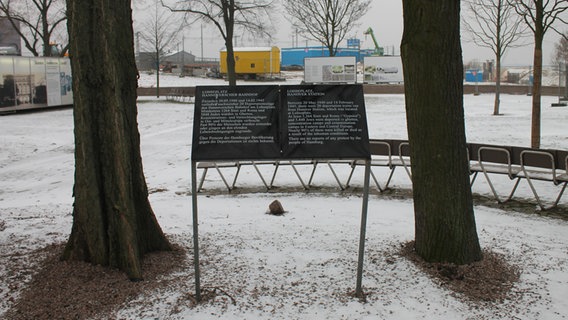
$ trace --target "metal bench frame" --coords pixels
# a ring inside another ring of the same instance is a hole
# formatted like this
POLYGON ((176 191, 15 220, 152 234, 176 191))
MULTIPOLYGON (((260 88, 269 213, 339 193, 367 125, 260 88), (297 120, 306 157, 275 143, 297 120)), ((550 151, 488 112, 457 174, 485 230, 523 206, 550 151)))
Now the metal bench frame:
POLYGON ((196 165, 198 169, 203 169, 203 172, 198 184, 197 192, 201 192, 203 189, 203 185, 207 174, 209 169, 214 168, 216 170, 229 192, 234 189, 242 166, 245 165, 252 165, 257 173, 263 184, 268 191, 272 185, 268 185, 264 177, 260 171, 257 165, 266 164, 274 164, 274 162, 260 161, 243 161, 221 162, 210 162, 206 161, 204 162, 200 162, 196 165), (230 185, 221 170, 223 168, 232 168, 235 167, 236 171, 233 180, 230 185))
POLYGON ((551 153, 546 151, 532 150, 523 150, 520 155, 522 172, 519 177, 526 179, 535 198, 539 207, 543 210, 548 210, 557 206, 565 190, 568 183, 568 156, 566 156, 565 160, 567 167, 566 171, 563 175, 556 167, 555 162, 555 156, 551 153), (550 181, 556 186, 563 185, 552 206, 545 207, 534 185, 533 180, 550 181), (548 165, 536 165, 533 161, 543 161, 548 165), (532 163, 530 158, 533 158, 532 163))
MULTIPOLYGON (((543 150, 518 147, 477 144, 468 144, 469 170, 472 177, 469 185, 473 186, 479 173, 482 173, 489 186, 494 197, 498 203, 504 203, 511 200, 515 194, 521 181, 526 180, 539 207, 543 210, 548 210, 557 206, 568 186, 568 152, 561 150, 543 150), (551 206, 545 206, 541 196, 535 186, 535 181, 544 181, 551 182, 556 186, 561 186, 560 190, 551 206), (514 182, 513 186, 507 197, 503 198, 498 192, 491 178, 491 174, 504 175, 514 182)), ((197 168, 204 169, 199 182, 198 192, 202 191, 204 182, 209 169, 215 169, 229 192, 234 189, 242 166, 247 165, 252 165, 267 190, 273 189, 275 179, 280 167, 284 165, 290 165, 305 191, 312 187, 313 180, 318 165, 323 164, 327 165, 341 190, 348 188, 356 168, 360 166, 365 166, 365 160, 321 160, 256 161, 199 162, 197 168), (346 182, 342 183, 333 164, 349 165, 351 169, 346 182), (296 167, 296 165, 311 165, 312 169, 307 184, 296 167), (260 170, 258 165, 271 165, 275 167, 269 183, 260 170), (222 171, 228 168, 237 168, 231 184, 222 171)), ((397 167, 402 166, 412 181, 412 175, 408 141, 394 140, 378 140, 374 139, 370 141, 372 158, 370 162, 370 175, 380 193, 387 190, 397 167), (383 167, 389 170, 385 183, 381 184, 372 168, 383 167)))
POLYGON ((494 196, 498 203, 504 203, 512 199, 520 182, 520 178, 518 174, 521 170, 520 166, 514 165, 512 161, 511 152, 507 149, 502 147, 488 146, 483 146, 478 149, 477 156, 477 167, 474 163, 472 166, 470 160, 470 172, 474 172, 474 176, 472 180, 471 185, 475 182, 475 177, 477 173, 482 172, 494 196), (490 174, 496 174, 507 175, 510 180, 515 180, 513 188, 505 200, 502 201, 489 175, 490 174), (504 156, 505 161, 499 156, 504 156))

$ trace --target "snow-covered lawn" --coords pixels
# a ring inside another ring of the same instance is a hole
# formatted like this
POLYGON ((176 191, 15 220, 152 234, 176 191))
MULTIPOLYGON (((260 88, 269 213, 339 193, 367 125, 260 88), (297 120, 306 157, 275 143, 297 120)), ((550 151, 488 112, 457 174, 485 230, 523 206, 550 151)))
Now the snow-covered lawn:
MULTIPOLYGON (((360 215, 362 201, 359 192, 339 192, 328 169, 322 166, 315 177, 316 191, 296 191, 299 184, 290 168, 283 167, 276 177, 276 191, 228 194, 215 171, 208 175, 205 193, 199 196, 200 231, 202 262, 202 285, 220 287, 237 300, 235 306, 227 302, 208 303, 195 308, 173 307, 178 298, 193 290, 193 282, 187 280, 193 269, 178 274, 185 290, 162 292, 133 302, 118 312, 116 318, 181 319, 553 319, 568 318, 568 223, 564 220, 479 205, 475 207, 478 232, 483 247, 505 255, 521 269, 521 279, 513 289, 516 298, 498 303, 471 304, 456 296, 423 273, 409 261, 392 255, 402 243, 413 239, 414 227, 412 201, 407 198, 386 197, 373 190, 370 198, 363 288, 369 294, 367 303, 361 303, 347 294, 355 288, 360 215), (276 199, 281 201, 287 213, 279 217, 265 214, 269 203, 276 199)), ((48 244, 65 241, 70 231, 74 166, 72 109, 65 109, 4 116, 0 118, 0 278, 29 280, 30 275, 14 275, 6 266, 7 259, 14 259, 14 253, 25 254, 48 244)), ((190 186, 190 157, 193 111, 193 105, 168 102, 147 97, 139 100, 139 120, 144 168, 151 193, 150 199, 160 224, 169 237, 190 246, 192 237, 190 186)), ((468 142, 529 146, 530 96, 502 96, 502 116, 491 116, 493 95, 464 96, 468 142)), ((366 95, 370 138, 406 139, 403 95, 366 95)), ((543 97, 542 132, 542 148, 568 149, 568 108, 550 108, 555 97, 543 97)), ((261 182, 252 168, 243 168, 237 184, 243 190, 261 190, 261 182)), ((10 298, 19 291, 7 287, 8 281, 0 281, 0 314, 11 306, 10 298)), ((403 170, 397 170, 391 186, 398 189, 410 189, 410 182, 403 170)), ((551 201, 559 190, 545 183, 536 185, 542 190, 545 201, 551 201)), ((489 196, 491 191, 480 176, 473 192, 489 196)), ((517 195, 532 203, 531 193, 526 182, 522 182, 517 195)), ((508 179, 496 179, 498 187, 505 194, 511 185, 508 179)), ((340 176, 347 178, 349 167, 336 166, 340 176)), ((357 171, 353 185, 361 187, 362 171, 357 171)), ((565 209, 568 205, 568 194, 559 202, 565 209)), ((310 168, 306 167, 300 171, 306 176, 310 168)))

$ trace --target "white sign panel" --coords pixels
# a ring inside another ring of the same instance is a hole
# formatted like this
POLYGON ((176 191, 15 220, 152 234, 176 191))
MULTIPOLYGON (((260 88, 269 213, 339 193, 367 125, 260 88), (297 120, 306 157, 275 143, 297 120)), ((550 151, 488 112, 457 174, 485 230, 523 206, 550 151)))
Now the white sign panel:
POLYGON ((364 83, 403 83, 403 73, 401 57, 399 56, 372 56, 368 57, 364 57, 364 83))
POLYGON ((46 58, 46 71, 47 93, 47 100, 48 106, 56 106, 62 104, 61 95, 61 86, 59 68, 59 59, 53 58, 46 58))
POLYGON ((324 84, 331 83, 356 83, 356 57, 352 56, 348 56, 346 57, 308 57, 304 59, 304 82, 309 83, 320 83, 324 84))
POLYGON ((61 103, 64 105, 72 105, 73 103, 72 80, 70 60, 68 59, 59 59, 60 67, 60 75, 61 103))
POLYGON ((73 97, 71 87, 72 80, 70 63, 69 59, 64 58, 23 57, 17 56, 0 56, 0 113, 9 112, 27 109, 35 109, 54 106, 73 105, 73 97))

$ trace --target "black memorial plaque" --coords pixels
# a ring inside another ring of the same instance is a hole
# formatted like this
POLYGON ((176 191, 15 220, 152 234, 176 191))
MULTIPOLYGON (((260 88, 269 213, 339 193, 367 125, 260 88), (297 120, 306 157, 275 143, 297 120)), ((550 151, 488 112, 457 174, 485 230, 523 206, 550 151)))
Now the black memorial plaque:
POLYGON ((207 160, 318 159, 370 159, 370 153, 363 90, 361 85, 296 85, 294 86, 275 86, 197 87, 195 109, 192 154, 192 159, 199 161, 207 160))
POLYGON ((369 144, 363 90, 361 85, 303 85, 301 86, 288 86, 282 87, 281 131, 287 133, 283 138, 283 157, 300 159, 305 158, 334 159, 370 158, 369 144))
POLYGON ((275 159, 280 157, 280 146, 278 128, 278 111, 279 95, 277 86, 245 86, 231 87, 222 86, 218 87, 196 87, 196 94, 192 154, 192 158, 196 160, 240 160, 275 159))

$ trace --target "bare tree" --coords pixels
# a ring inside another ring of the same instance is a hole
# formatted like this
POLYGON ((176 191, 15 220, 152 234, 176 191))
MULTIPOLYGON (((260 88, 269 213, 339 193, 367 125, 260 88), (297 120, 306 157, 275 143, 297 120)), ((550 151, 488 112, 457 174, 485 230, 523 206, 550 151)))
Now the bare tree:
POLYGON ((236 86, 235 62, 233 40, 236 28, 240 28, 254 35, 270 38, 270 30, 268 22, 271 15, 270 10, 273 6, 273 0, 246 0, 242 1, 236 0, 181 0, 177 1, 173 0, 161 0, 162 4, 174 12, 182 12, 186 13, 186 20, 192 22, 201 21, 214 25, 224 39, 227 52, 227 58, 228 80, 230 86, 236 86))
POLYGON ((157 95, 159 98, 159 86, 160 62, 166 54, 168 50, 173 47, 175 38, 178 36, 183 27, 183 22, 179 21, 172 13, 161 5, 159 0, 154 0, 154 4, 150 15, 147 20, 146 18, 140 27, 140 33, 143 51, 153 53, 153 63, 156 68, 156 74, 157 84, 156 89, 157 95))
POLYGON ((564 32, 558 43, 555 44, 555 48, 552 59, 553 63, 559 66, 559 77, 561 77, 562 71, 561 65, 565 66, 564 67, 564 73, 565 87, 564 98, 568 100, 568 32, 564 32))
POLYGON ((6 17, 18 31, 27 49, 35 56, 41 55, 46 56, 63 55, 68 50, 67 35, 64 29, 66 19, 65 8, 65 4, 63 0, 0 0, 0 16, 6 17), (54 50, 53 40, 57 39, 60 43, 61 47, 54 50), (15 22, 19 22, 19 27, 18 29, 15 22))
POLYGON ((501 65, 501 61, 508 48, 517 47, 513 44, 524 36, 527 27, 520 16, 516 14, 515 9, 505 0, 471 0, 468 4, 468 18, 463 20, 464 28, 476 45, 490 49, 495 54, 496 72, 496 88, 493 115, 499 115, 500 103, 501 65))
POLYGON ((133 34, 130 0, 67 0, 69 18, 68 25, 71 47, 70 59, 73 73, 75 154, 75 182, 73 190, 74 197, 72 230, 62 257, 67 260, 78 260, 122 270, 133 280, 140 280, 143 276, 141 261, 146 253, 161 250, 171 250, 171 246, 160 228, 148 199, 148 191, 143 172, 140 150, 140 136, 137 125, 137 111, 136 100, 137 76, 134 53, 133 34))
POLYGON ((16 55, 21 55, 21 44, 20 37, 18 32, 19 26, 19 21, 11 21, 8 19, 0 16, 0 47, 10 53, 16 55))
POLYGON ((465 132, 463 100, 463 67, 460 37, 460 2, 452 0, 427 1, 419 0, 403 0, 404 28, 401 49, 404 74, 407 123, 410 146, 415 222, 415 248, 417 253, 427 261, 466 264, 483 259, 476 230, 472 196, 469 181, 469 174, 465 132))
POLYGON ((559 40, 555 45, 555 47, 552 58, 553 63, 564 63, 568 62, 568 32, 564 32, 559 40))
POLYGON ((330 56, 335 56, 338 47, 341 42, 352 29, 358 25, 357 23, 369 9, 371 5, 371 0, 313 0, 309 1, 301 0, 284 0, 284 7, 291 19, 294 27, 304 36, 319 42, 328 49, 330 56))
POLYGON ((541 96, 542 76, 543 54, 542 47, 545 34, 551 29, 559 33, 553 25, 557 22, 561 22, 564 26, 568 22, 562 19, 561 15, 568 11, 568 1, 564 0, 508 0, 510 4, 514 5, 516 11, 523 19, 534 35, 533 79, 532 94, 531 142, 531 148, 540 148, 541 128, 541 96))

